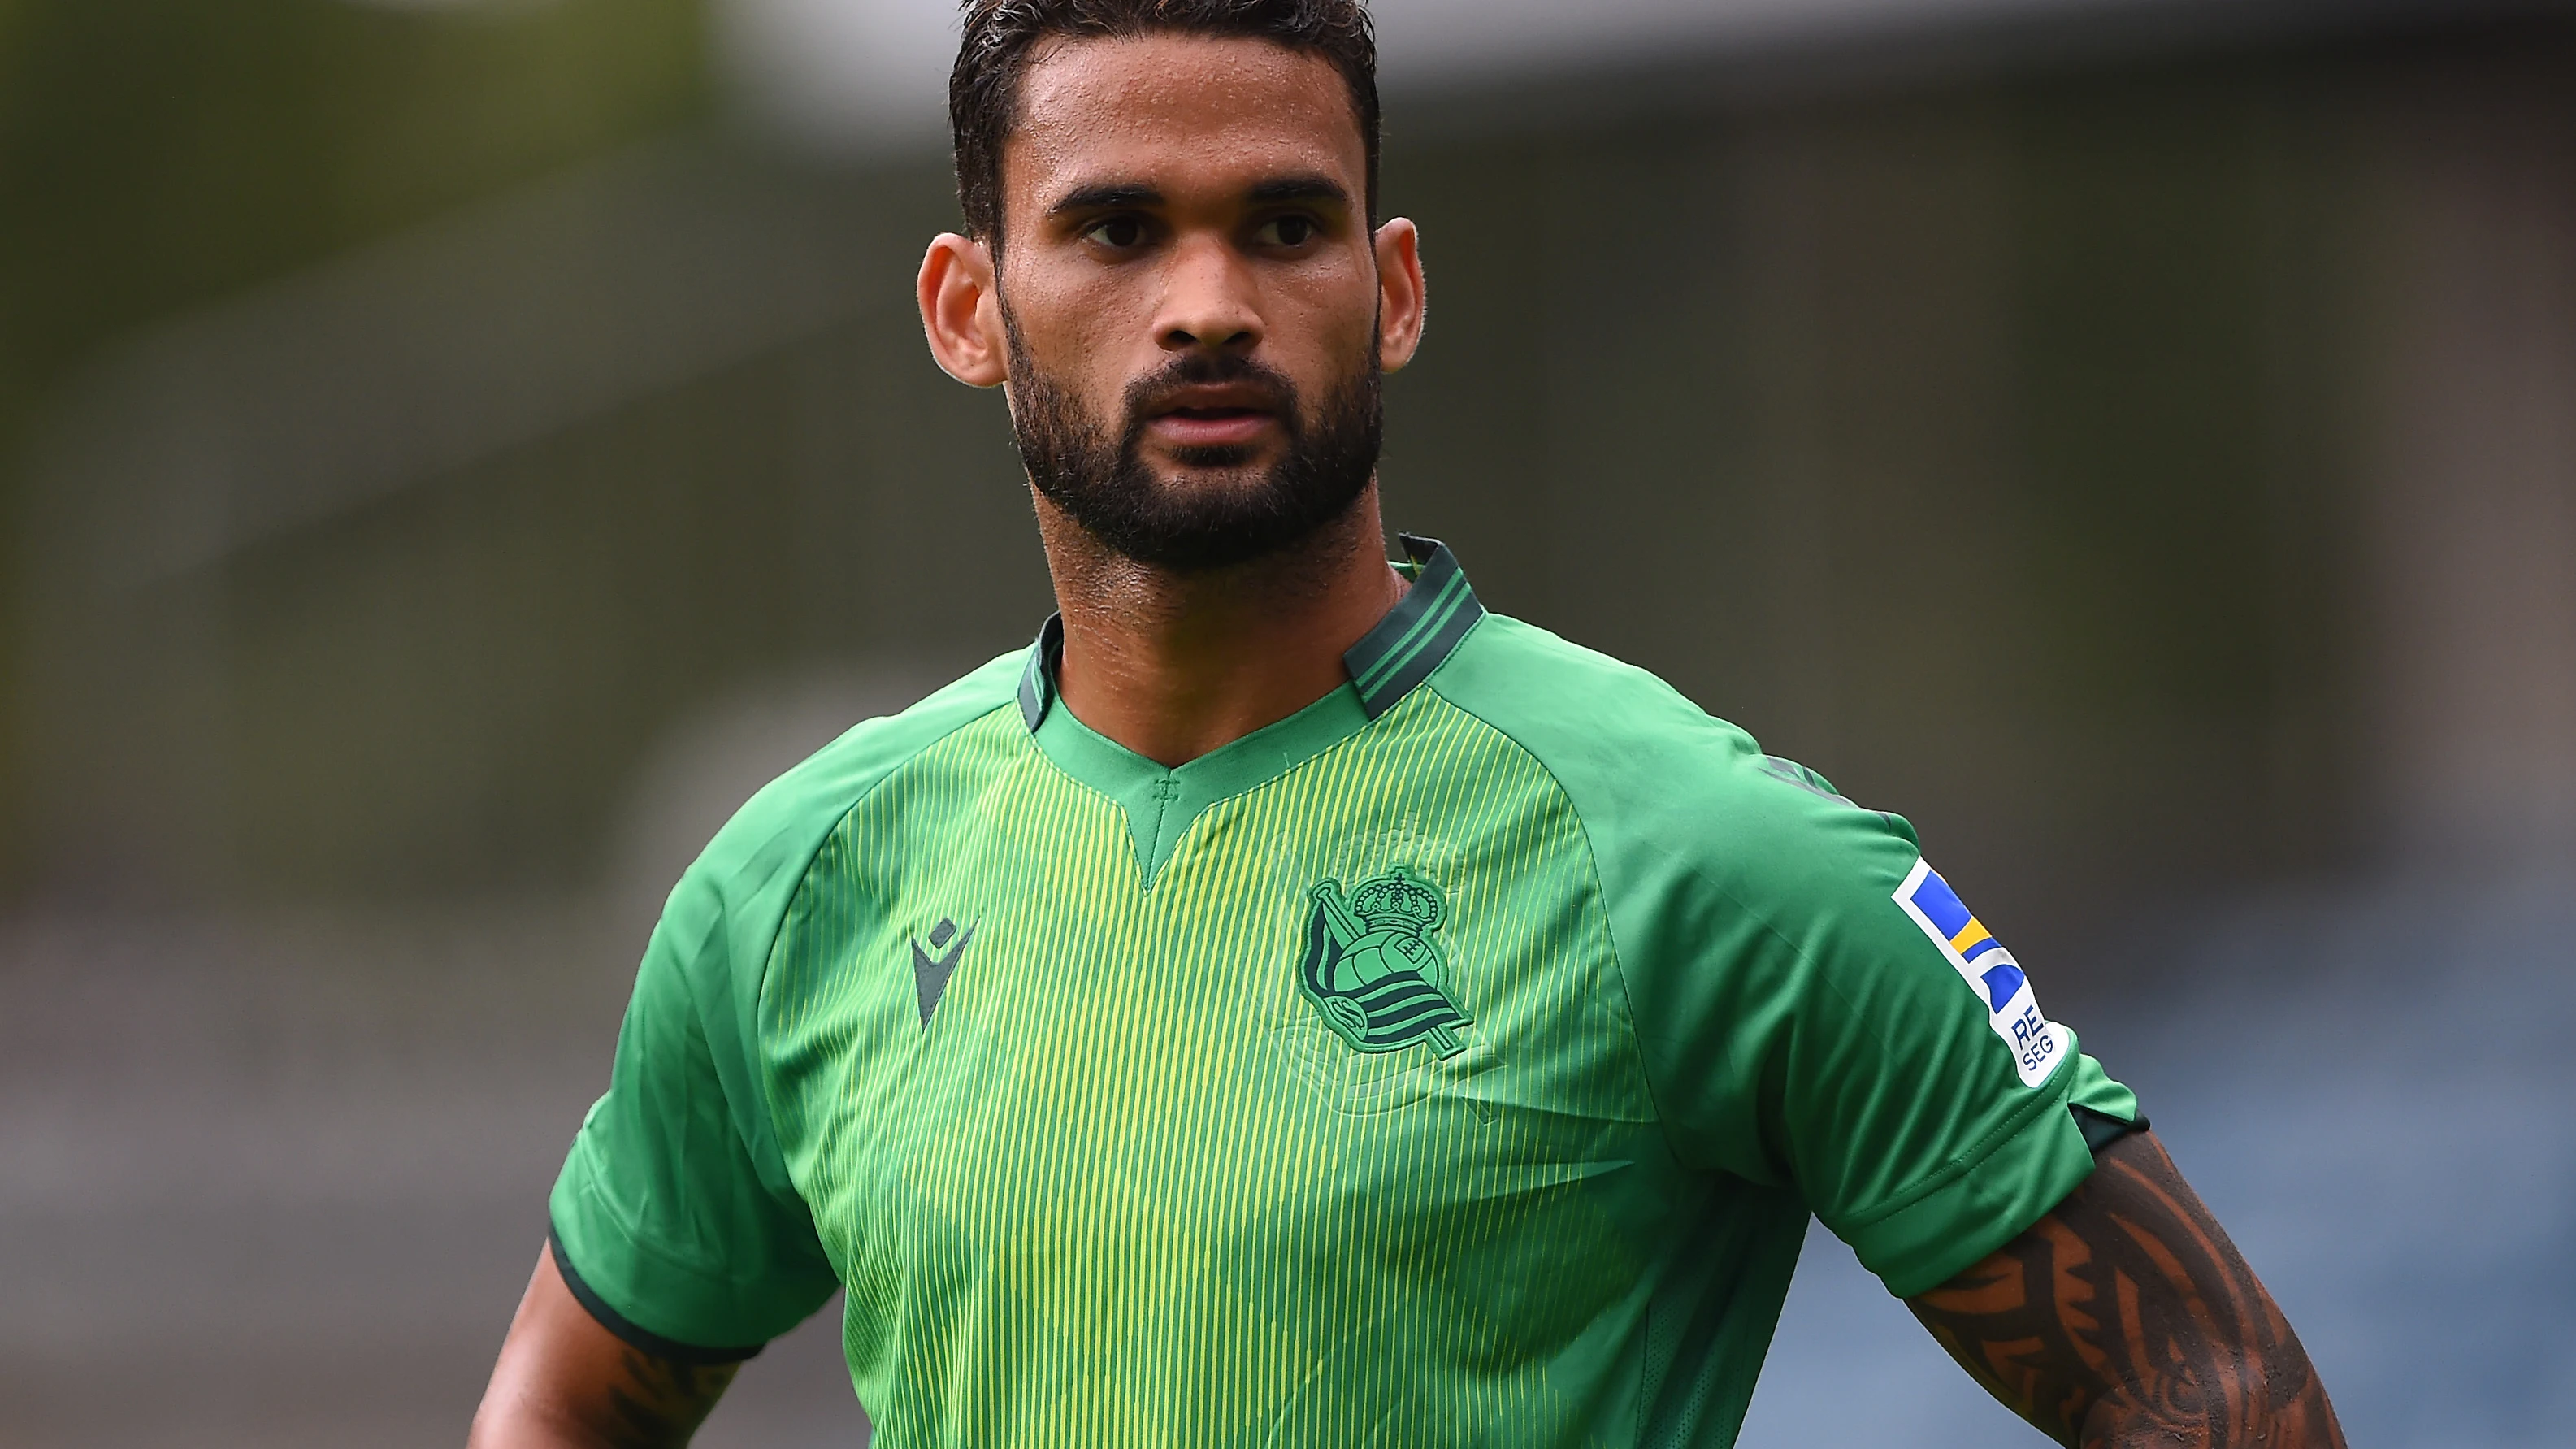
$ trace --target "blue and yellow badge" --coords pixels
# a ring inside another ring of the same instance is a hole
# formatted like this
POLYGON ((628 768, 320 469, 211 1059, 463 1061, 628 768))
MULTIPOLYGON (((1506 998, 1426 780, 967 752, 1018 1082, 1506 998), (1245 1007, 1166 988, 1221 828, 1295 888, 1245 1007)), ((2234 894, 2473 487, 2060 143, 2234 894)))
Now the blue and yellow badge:
POLYGON ((1931 938, 1987 1010, 1993 1031, 2013 1050, 2018 1074, 2026 1086, 2037 1087, 2050 1075, 2071 1046, 2071 1035, 2064 1027, 2045 1020, 2023 969, 1971 912, 1943 878, 1919 857, 1892 899, 1931 938))

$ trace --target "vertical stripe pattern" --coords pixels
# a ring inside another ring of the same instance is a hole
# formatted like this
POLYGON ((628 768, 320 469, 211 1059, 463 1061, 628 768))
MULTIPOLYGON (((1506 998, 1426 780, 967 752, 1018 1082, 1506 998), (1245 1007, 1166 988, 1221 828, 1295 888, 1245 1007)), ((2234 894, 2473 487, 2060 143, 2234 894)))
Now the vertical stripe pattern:
MULTIPOLYGON (((1368 729, 1197 816, 1148 892, 1119 806, 1056 768, 1034 745, 1017 702, 939 741, 862 800, 825 844, 781 932, 761 994, 760 1042, 788 1166, 848 1289, 845 1334, 853 1375, 885 1449, 988 1444, 1242 1445, 1633 1444, 1650 1268, 1678 1182, 1654 1122, 1580 824, 1554 782, 1516 745, 1430 691, 1406 685, 1368 729), (1316 882, 1377 876, 1398 866, 1439 887, 1449 908, 1436 939, 1464 1014, 1463 1050, 1356 1051, 1329 1027, 1297 981, 1316 882), (927 1022, 920 1012, 910 948, 944 918, 973 933, 927 1022)), ((1463 597, 1416 611, 1401 647, 1374 661, 1382 688, 1482 612, 1463 597)))

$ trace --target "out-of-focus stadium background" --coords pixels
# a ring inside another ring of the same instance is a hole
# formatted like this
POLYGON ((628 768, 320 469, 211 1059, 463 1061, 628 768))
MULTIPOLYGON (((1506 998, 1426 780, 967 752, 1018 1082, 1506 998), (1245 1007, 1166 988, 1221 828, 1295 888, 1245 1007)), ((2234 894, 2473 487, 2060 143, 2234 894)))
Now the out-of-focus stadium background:
MULTIPOLYGON (((2455 0, 1385 0, 1389 206, 1425 224, 1436 306, 1424 360, 1391 386, 1386 484, 1394 523, 1449 539, 1492 604, 1644 664, 1868 803, 1904 812, 2094 1050, 2128 1080, 2301 1327, 2358 1443, 2392 1448, 2561 1444, 2576 1408, 2576 661, 2576 12, 2455 0)), ((0 1446, 454 1444, 542 1234, 542 1191, 604 1067, 632 958, 677 868, 748 789, 841 729, 1031 635, 1048 598, 998 400, 949 385, 923 355, 908 290, 921 242, 951 219, 938 105, 954 22, 939 0, 0 0, 0 1446)), ((2033 1443, 1819 1234, 1746 1430, 1747 1445, 2033 1443)), ((754 1363, 702 1443, 847 1445, 864 1434, 826 1323, 754 1363)))

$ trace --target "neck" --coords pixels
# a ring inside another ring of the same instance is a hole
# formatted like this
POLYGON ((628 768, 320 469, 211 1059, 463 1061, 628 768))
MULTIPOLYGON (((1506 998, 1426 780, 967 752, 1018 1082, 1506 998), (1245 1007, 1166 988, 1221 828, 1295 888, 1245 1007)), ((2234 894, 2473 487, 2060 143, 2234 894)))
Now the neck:
POLYGON ((1345 515, 1287 551, 1230 568, 1181 576, 1110 553, 1042 495, 1036 495, 1036 512, 1064 626, 1064 653, 1057 683, 1062 704, 1093 730, 1146 758, 1175 767, 1297 712, 1346 682, 1342 656, 1401 598, 1407 585, 1386 562, 1376 485, 1373 481, 1345 515))

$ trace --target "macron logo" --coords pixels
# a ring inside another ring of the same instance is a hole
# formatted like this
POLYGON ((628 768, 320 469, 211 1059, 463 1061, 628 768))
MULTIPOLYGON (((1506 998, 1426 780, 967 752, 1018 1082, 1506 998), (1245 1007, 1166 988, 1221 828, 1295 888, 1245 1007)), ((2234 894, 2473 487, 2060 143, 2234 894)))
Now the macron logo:
POLYGON ((951 919, 942 918, 930 933, 930 950, 944 950, 945 954, 935 958, 918 941, 911 943, 921 1023, 926 1027, 946 988, 955 968, 975 931, 971 924, 962 931, 951 919))

